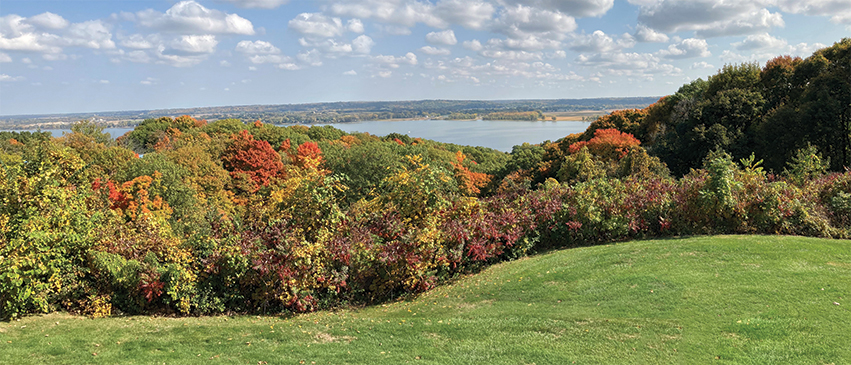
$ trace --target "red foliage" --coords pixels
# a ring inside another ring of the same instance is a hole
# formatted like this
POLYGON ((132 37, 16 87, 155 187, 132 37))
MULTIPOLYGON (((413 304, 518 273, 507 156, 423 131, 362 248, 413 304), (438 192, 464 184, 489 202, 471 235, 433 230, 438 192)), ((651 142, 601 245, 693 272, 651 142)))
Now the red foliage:
POLYGON ((405 146, 405 143, 399 139, 398 138, 394 138, 393 141, 400 145, 405 146))
POLYGON ((317 143, 313 142, 306 142, 298 146, 297 150, 297 154, 293 159, 296 165, 302 168, 308 168, 317 169, 324 162, 324 158, 322 156, 322 152, 317 143))
POLYGON ((632 147, 636 147, 640 145, 640 141, 631 134, 622 132, 616 129, 611 128, 609 129, 599 129, 595 131, 593 138, 588 141, 581 141, 570 145, 569 150, 571 154, 578 152, 583 147, 587 146, 593 154, 605 157, 620 158, 624 157, 632 147))
POLYGON ((248 131, 244 130, 238 134, 234 134, 231 138, 231 143, 224 152, 222 159, 226 168, 230 171, 232 177, 237 178, 242 175, 249 177, 255 184, 257 189, 258 188, 269 184, 272 178, 280 174, 283 168, 283 164, 280 156, 266 141, 256 140, 248 131))

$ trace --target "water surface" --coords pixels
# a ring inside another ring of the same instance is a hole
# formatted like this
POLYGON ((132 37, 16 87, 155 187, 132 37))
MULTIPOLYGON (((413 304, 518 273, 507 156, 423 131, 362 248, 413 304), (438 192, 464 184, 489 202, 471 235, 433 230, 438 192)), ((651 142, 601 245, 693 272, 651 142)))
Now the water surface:
MULTIPOLYGON (((513 146, 526 142, 535 144, 547 140, 554 141, 569 134, 584 132, 591 122, 563 121, 538 121, 534 122, 526 121, 493 121, 471 120, 458 121, 452 120, 409 120, 405 121, 369 121, 353 123, 328 124, 347 132, 367 132, 374 135, 382 136, 392 133, 405 134, 413 138, 421 138, 462 145, 483 146, 503 151, 510 152, 513 146)), ((116 138, 134 129, 130 127, 121 128, 105 128, 104 131, 116 138)), ((44 129, 56 137, 60 137, 65 133, 69 133, 71 129, 44 129)))

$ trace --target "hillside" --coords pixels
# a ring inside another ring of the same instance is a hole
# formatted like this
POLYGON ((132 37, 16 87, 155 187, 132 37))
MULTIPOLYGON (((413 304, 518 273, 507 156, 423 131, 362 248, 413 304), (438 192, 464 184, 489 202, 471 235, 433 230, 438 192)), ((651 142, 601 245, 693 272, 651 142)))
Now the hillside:
POLYGON ((468 364, 567 364, 571 363, 678 364, 719 362, 729 364, 839 364, 851 361, 851 317, 850 308, 851 256, 850 241, 774 236, 716 236, 696 238, 638 241, 558 251, 493 266, 415 298, 370 307, 317 312, 293 317, 256 316, 167 318, 147 317, 117 317, 91 320, 59 313, 0 323, 0 364, 46 363, 238 363, 371 364, 375 363, 468 364))

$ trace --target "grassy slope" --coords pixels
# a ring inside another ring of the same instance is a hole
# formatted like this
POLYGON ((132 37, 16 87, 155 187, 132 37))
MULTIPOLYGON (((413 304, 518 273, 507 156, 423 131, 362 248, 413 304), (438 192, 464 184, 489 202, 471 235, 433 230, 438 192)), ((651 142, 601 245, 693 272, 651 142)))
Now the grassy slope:
POLYGON ((551 364, 562 363, 676 364, 689 363, 774 363, 839 364, 851 361, 851 242, 791 237, 723 236, 634 242, 566 250, 496 266, 412 300, 357 310, 316 313, 290 318, 244 316, 236 317, 170 318, 131 317, 94 320, 58 314, 0 323, 0 363, 233 363, 268 364, 417 363, 447 364, 462 363, 551 364))

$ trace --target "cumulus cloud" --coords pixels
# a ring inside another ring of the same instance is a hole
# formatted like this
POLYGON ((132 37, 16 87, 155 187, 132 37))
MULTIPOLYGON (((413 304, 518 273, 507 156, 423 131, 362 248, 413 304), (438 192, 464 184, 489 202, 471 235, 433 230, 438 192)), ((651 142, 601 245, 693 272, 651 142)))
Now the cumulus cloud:
POLYGON ((449 24, 434 14, 434 4, 412 0, 353 0, 343 2, 335 2, 326 7, 327 11, 334 15, 365 19, 374 19, 380 22, 412 27, 418 23, 423 23, 431 27, 444 28, 449 24))
POLYGON ((300 52, 296 57, 301 63, 311 66, 321 66, 323 63, 321 59, 321 55, 319 51, 315 49, 311 49, 313 50, 300 52))
POLYGON ((429 43, 437 45, 453 45, 457 44, 457 40, 452 29, 438 32, 431 32, 426 35, 426 39, 429 43))
POLYGON ((349 31, 355 33, 364 33, 365 30, 362 21, 358 19, 351 19, 347 22, 346 29, 349 31))
POLYGON ((450 50, 446 48, 435 47, 429 46, 425 46, 420 48, 421 51, 426 54, 431 55, 447 55, 452 54, 450 50))
POLYGON ((631 75, 642 74, 654 74, 677 75, 681 74, 681 70, 669 64, 662 63, 659 58, 651 54, 645 53, 633 53, 614 52, 589 55, 583 54, 577 57, 576 62, 578 65, 597 68, 605 68, 609 74, 631 75))
POLYGON ((700 61, 693 64, 690 68, 693 69, 713 69, 716 67, 704 61, 700 61))
POLYGON ((289 28, 301 34, 306 36, 328 38, 342 35, 345 28, 340 18, 328 17, 319 13, 301 13, 295 18, 290 20, 288 24, 289 28))
POLYGON ((782 11, 797 14, 801 14, 813 16, 830 16, 833 23, 844 24, 851 24, 851 3, 846 0, 812 0, 808 1, 788 0, 777 0, 775 3, 782 11))
POLYGON ((41 14, 36 15, 27 19, 28 23, 39 27, 53 30, 62 29, 68 26, 70 23, 65 19, 61 16, 50 12, 46 12, 41 14))
POLYGON ((4 50, 45 53, 42 58, 53 60, 64 59, 68 56, 60 55, 65 47, 81 47, 95 49, 111 49, 115 48, 109 25, 100 20, 96 20, 79 23, 67 24, 62 18, 50 13, 44 13, 32 18, 25 18, 14 14, 0 17, 0 50, 4 50), (44 28, 55 32, 44 31, 44 28))
POLYGON ((675 44, 671 44, 667 49, 660 50, 658 54, 663 57, 671 59, 679 59, 699 57, 707 57, 711 55, 710 51, 708 49, 708 42, 704 39, 687 38, 675 44))
POLYGON ((150 49, 154 48, 157 44, 161 42, 159 36, 155 34, 144 36, 140 34, 134 34, 130 36, 121 40, 119 43, 122 47, 134 49, 150 49))
POLYGON ((492 30, 506 35, 511 39, 519 40, 522 39, 542 39, 559 41, 565 39, 567 34, 575 30, 577 26, 574 18, 558 11, 536 8, 518 4, 513 6, 504 8, 500 13, 499 17, 494 23, 492 30))
POLYGON ((368 54, 371 52, 371 48, 376 44, 369 36, 361 35, 357 37, 352 41, 352 48, 355 53, 362 54, 368 54))
POLYGON ((250 21, 235 14, 230 14, 214 9, 209 9, 194 1, 181 1, 174 5, 164 13, 150 9, 145 10, 135 13, 135 20, 142 26, 166 32, 171 32, 193 34, 228 34, 251 35, 255 34, 254 27, 250 21))
POLYGON ((69 46, 76 46, 97 49, 110 49, 115 48, 115 44, 112 40, 112 35, 108 25, 99 20, 93 20, 80 23, 75 23, 70 25, 62 38, 58 43, 69 46))
POLYGON ((599 30, 598 30, 589 35, 584 34, 578 35, 569 48, 578 52, 588 52, 592 53, 609 52, 634 46, 634 38, 629 35, 624 35, 617 40, 599 30))
POLYGON ((765 1, 729 1, 707 0, 660 0, 656 1, 640 1, 641 6, 638 18, 639 23, 654 30, 666 33, 684 31, 695 31, 695 35, 701 38, 753 34, 767 31, 775 27, 781 27, 785 24, 780 13, 772 13, 763 7, 765 1))
POLYGON ((486 28, 496 10, 492 3, 481 1, 457 0, 442 0, 437 3, 434 10, 436 16, 448 24, 456 24, 466 28, 478 30, 486 28))
POLYGON ((169 43, 168 54, 183 54, 188 55, 209 54, 215 52, 218 41, 214 35, 185 35, 169 43))
POLYGON ((550 9, 576 17, 583 17, 600 16, 604 14, 613 7, 613 0, 574 0, 570 1, 558 0, 501 0, 500 2, 507 6, 519 5, 543 9, 550 9))
POLYGON ((763 34, 751 35, 741 42, 730 44, 738 50, 774 49, 779 49, 787 46, 787 41, 773 37, 766 33, 761 33, 763 34))
POLYGON ((238 52, 248 54, 279 54, 281 50, 268 42, 257 40, 259 41, 249 41, 245 40, 238 43, 235 49, 238 52))
POLYGON ((375 64, 383 67, 394 68, 398 68, 402 65, 418 65, 418 60, 415 54, 411 52, 407 52, 405 56, 380 55, 374 56, 371 58, 375 64))
POLYGON ((22 81, 26 79, 22 76, 12 76, 5 74, 0 74, 0 82, 9 82, 22 81))
POLYGON ((639 42, 644 42, 649 43, 656 42, 661 43, 668 42, 669 38, 666 34, 659 32, 647 27, 643 24, 639 24, 634 35, 635 39, 639 42))
POLYGON ((342 73, 342 75, 347 76, 356 76, 357 74, 358 73, 354 70, 350 70, 342 73))
POLYGON ((0 63, 3 63, 12 62, 12 59, 8 54, 0 52, 0 63))
POLYGON ((272 9, 288 3, 290 0, 224 0, 237 6, 247 8, 253 8, 272 9))
POLYGON ((475 52, 481 51, 484 47, 483 46, 479 40, 473 40, 471 41, 464 41, 462 44, 463 47, 467 49, 471 50, 475 52))

